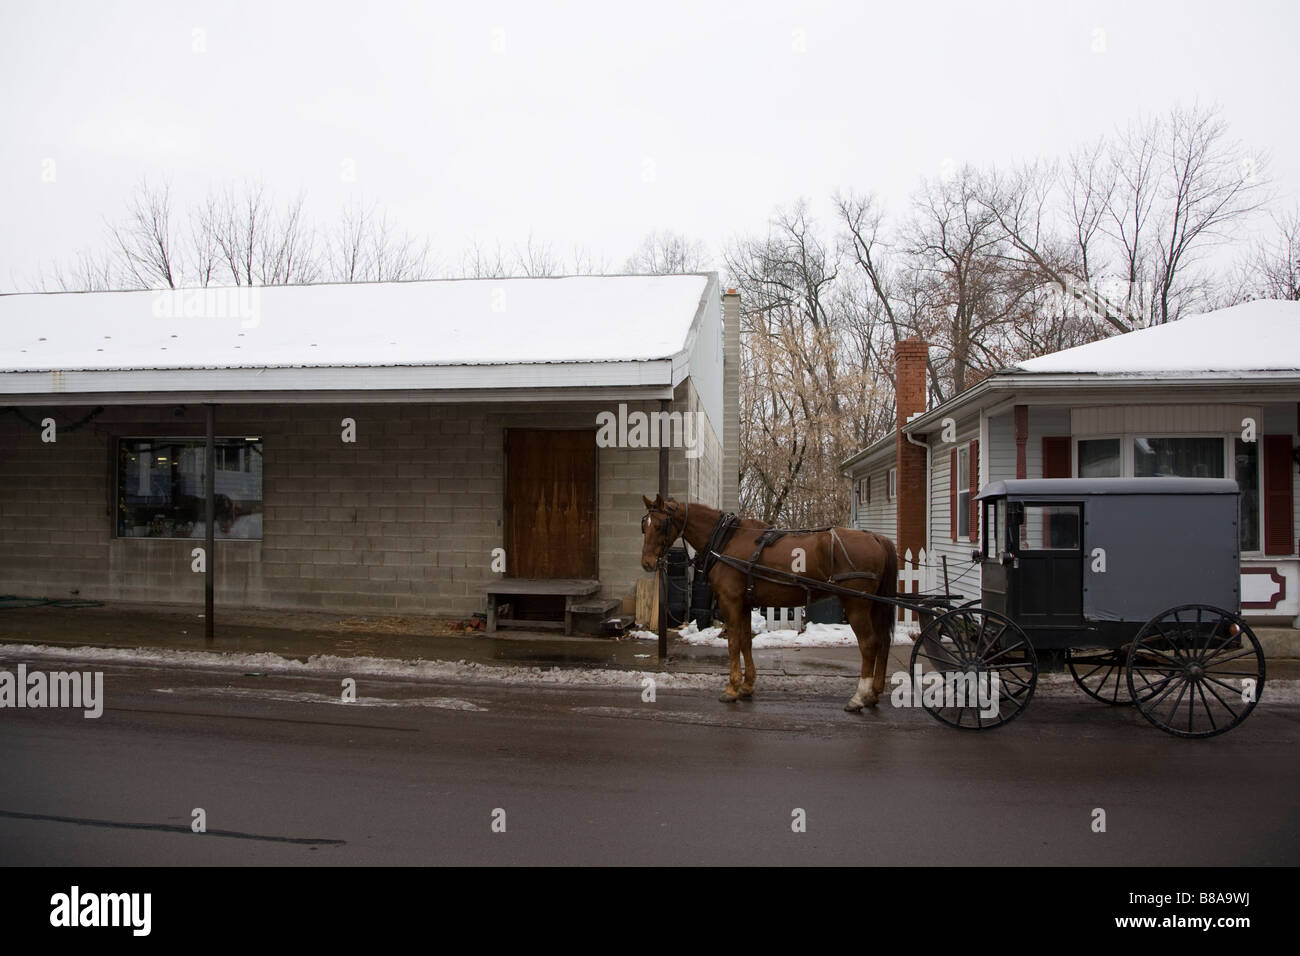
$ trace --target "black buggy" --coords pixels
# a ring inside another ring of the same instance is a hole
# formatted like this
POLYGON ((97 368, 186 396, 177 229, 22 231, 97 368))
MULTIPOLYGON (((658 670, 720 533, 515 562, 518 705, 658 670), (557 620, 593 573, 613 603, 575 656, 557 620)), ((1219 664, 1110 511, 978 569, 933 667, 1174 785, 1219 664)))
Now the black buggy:
POLYGON ((982 564, 981 600, 932 617, 916 640, 912 656, 913 677, 924 708, 939 720, 957 728, 976 730, 999 726, 1016 718, 1032 698, 1038 675, 1037 649, 1066 650, 1068 669, 1077 685, 1096 700, 1113 705, 1133 705, 1153 725, 1181 737, 1210 737, 1234 728, 1252 712, 1265 684, 1265 661, 1257 639, 1240 615, 1240 559, 1238 529, 1238 488, 1232 480, 1183 478, 1006 480, 990 483, 979 493, 981 548, 971 556, 982 564))

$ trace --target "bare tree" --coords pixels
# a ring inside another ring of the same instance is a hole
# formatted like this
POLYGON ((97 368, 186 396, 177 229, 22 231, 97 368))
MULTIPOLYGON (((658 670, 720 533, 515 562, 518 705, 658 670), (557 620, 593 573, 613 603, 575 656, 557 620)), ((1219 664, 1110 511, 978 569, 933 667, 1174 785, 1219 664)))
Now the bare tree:
POLYGON ((326 275, 331 281, 344 282, 411 280, 432 278, 434 271, 430 264, 429 242, 417 240, 408 233, 398 233, 385 212, 372 205, 364 208, 359 202, 344 207, 336 224, 326 239, 326 275))
POLYGON ((1165 183, 1164 212, 1159 224, 1154 319, 1160 323, 1176 318, 1181 304, 1178 297, 1182 275, 1195 261, 1198 254, 1204 247, 1230 238, 1241 221, 1264 205, 1262 157, 1249 157, 1238 144, 1227 142, 1227 125, 1218 110, 1175 108, 1171 114, 1167 143, 1167 175, 1165 183))
POLYGON ((1255 241, 1244 260, 1236 268, 1220 305, 1227 305, 1259 298, 1295 301, 1300 300, 1300 205, 1296 205, 1288 214, 1273 214, 1271 231, 1255 241))
POLYGON ((608 260, 603 256, 596 255, 587 246, 574 244, 571 255, 571 266, 567 274, 574 275, 603 275, 609 273, 608 260))
POLYGON ((704 243, 690 239, 679 233, 665 230, 651 232, 646 235, 637 249, 626 261, 623 271, 635 274, 676 274, 702 272, 710 268, 711 258, 704 243))
POLYGON ((499 242, 491 249, 475 240, 463 256, 460 276, 464 278, 506 278, 514 273, 513 266, 504 254, 499 242))
POLYGON ((855 405, 865 400, 878 402, 873 378, 864 377, 861 366, 849 360, 853 343, 845 317, 851 301, 843 292, 838 250, 823 239, 804 202, 775 214, 765 237, 736 240, 726 252, 727 281, 741 290, 741 330, 742 348, 741 495, 743 508, 768 520, 807 525, 842 522, 847 518, 846 482, 837 467, 855 446, 851 423, 862 418, 855 405))
POLYGON ((526 277, 547 277, 560 275, 563 271, 560 258, 555 252, 552 243, 538 239, 530 232, 524 246, 515 246, 515 263, 516 273, 526 277))
POLYGON ((316 247, 316 230, 304 218, 304 198, 301 194, 278 211, 262 183, 247 183, 239 193, 230 187, 220 194, 210 194, 198 214, 199 247, 221 264, 226 277, 236 285, 276 285, 313 282, 319 278, 322 270, 316 247))
POLYGON ((113 246, 114 264, 122 282, 127 288, 175 288, 182 283, 182 256, 174 227, 170 184, 166 183, 154 189, 142 180, 131 196, 126 219, 119 224, 108 226, 113 246))

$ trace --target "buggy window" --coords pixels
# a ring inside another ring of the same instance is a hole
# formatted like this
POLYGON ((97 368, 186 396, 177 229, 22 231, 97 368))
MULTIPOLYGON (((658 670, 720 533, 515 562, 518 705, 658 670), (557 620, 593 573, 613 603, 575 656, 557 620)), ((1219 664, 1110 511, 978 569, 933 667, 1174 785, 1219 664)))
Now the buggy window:
POLYGON ((984 512, 985 516, 983 529, 984 537, 984 556, 996 559, 1002 550, 1001 541, 999 535, 1006 523, 1006 498, 998 498, 984 502, 984 512))
POLYGON ((1081 508, 1080 504, 1024 504, 1023 509, 1024 519, 1020 526, 1019 550, 1080 550, 1081 508))

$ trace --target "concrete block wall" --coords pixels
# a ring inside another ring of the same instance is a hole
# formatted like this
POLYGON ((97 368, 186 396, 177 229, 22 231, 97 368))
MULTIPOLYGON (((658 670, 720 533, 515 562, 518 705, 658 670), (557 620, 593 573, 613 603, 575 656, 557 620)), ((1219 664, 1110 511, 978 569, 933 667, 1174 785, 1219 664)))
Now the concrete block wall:
POLYGON ((712 507, 720 507, 723 496, 723 463, 722 442, 716 425, 709 420, 691 380, 686 378, 677 388, 671 405, 672 411, 693 414, 703 426, 696 429, 698 457, 688 458, 683 450, 673 449, 670 459, 670 494, 677 499, 703 503, 712 507))
MULTIPOLYGON (((505 428, 593 428, 606 403, 539 403, 482 405, 222 406, 217 415, 217 435, 263 437, 263 540, 218 539, 215 558, 218 604, 363 612, 465 615, 484 607, 478 587, 495 577, 490 568, 492 549, 503 546, 505 428), (340 421, 347 416, 356 420, 356 443, 342 443, 340 421)), ((190 569, 195 540, 115 537, 116 440, 120 437, 203 436, 203 414, 196 405, 177 418, 173 406, 108 408, 90 424, 48 443, 13 415, 0 415, 0 593, 201 605, 204 578, 190 569)), ((620 597, 634 590, 640 571, 642 494, 654 494, 658 484, 658 449, 603 448, 598 451, 599 564, 604 596, 620 597)), ((700 501, 720 495, 720 443, 711 429, 705 429, 703 457, 686 462, 683 449, 672 448, 670 473, 700 501)), ((674 408, 688 411, 699 407, 688 380, 680 386, 674 408)), ((75 422, 90 409, 65 407, 52 414, 59 422, 75 422)), ((658 402, 629 403, 629 411, 657 412, 658 402)))

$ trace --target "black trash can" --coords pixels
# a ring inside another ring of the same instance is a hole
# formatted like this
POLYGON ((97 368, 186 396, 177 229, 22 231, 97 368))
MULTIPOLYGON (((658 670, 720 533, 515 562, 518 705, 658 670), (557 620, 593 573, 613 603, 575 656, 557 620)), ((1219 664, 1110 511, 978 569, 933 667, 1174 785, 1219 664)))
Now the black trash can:
POLYGON ((692 583, 692 594, 690 616, 701 629, 712 626, 714 611, 714 598, 711 586, 706 575, 702 574, 695 574, 692 583))
POLYGON ((674 627, 685 622, 687 607, 687 571, 688 559, 685 547, 673 547, 666 553, 667 607, 670 626, 674 627))

